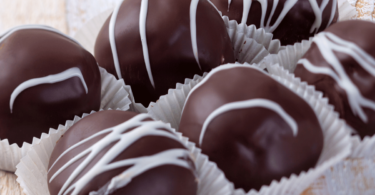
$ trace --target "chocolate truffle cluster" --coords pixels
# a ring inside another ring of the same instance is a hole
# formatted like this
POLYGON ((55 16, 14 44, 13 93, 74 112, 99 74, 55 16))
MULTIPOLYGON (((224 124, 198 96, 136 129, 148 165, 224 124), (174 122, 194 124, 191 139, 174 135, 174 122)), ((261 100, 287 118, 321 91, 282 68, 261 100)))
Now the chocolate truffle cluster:
POLYGON ((179 130, 199 146, 204 154, 208 155, 210 160, 216 162, 219 168, 224 171, 226 177, 233 182, 236 188, 242 188, 246 191, 253 189, 258 190, 264 185, 268 185, 274 180, 279 180, 283 177, 288 177, 292 174, 298 174, 315 166, 320 156, 323 146, 323 134, 318 120, 315 113, 307 102, 259 69, 242 65, 226 65, 215 69, 208 74, 206 78, 193 88, 188 97, 183 110, 179 130))
POLYGON ((154 121, 147 115, 121 111, 100 111, 84 118, 70 128, 58 142, 50 158, 48 176, 49 190, 51 195, 64 194, 87 194, 92 193, 117 195, 130 194, 142 194, 153 195, 170 194, 193 195, 197 194, 197 183, 195 167, 188 151, 169 127, 161 122, 154 121))
POLYGON ((333 105, 335 109, 339 114, 353 129, 353 133, 357 134, 363 138, 367 136, 375 135, 375 42, 372 35, 375 31, 375 24, 364 21, 344 21, 336 24, 316 36, 313 40, 312 46, 299 62, 295 70, 295 75, 310 84, 315 86, 317 90, 323 92, 324 96, 329 99, 329 103, 333 105))
MULTIPOLYGON (((74 40, 51 28, 42 26, 23 26, 12 29, 0 37, 0 139, 6 139, 21 146, 23 142, 31 143, 32 139, 78 115, 100 110, 101 94, 101 77, 98 65, 131 86, 135 101, 147 106, 180 83, 197 75, 208 74, 187 96, 183 109, 179 131, 202 150, 237 188, 258 190, 276 180, 306 171, 315 166, 323 150, 323 133, 315 112, 305 100, 275 80, 262 70, 247 65, 222 64, 235 63, 233 45, 219 11, 241 24, 254 25, 271 33, 284 45, 294 44, 315 35, 337 21, 338 13, 336 0, 215 0, 211 2, 207 0, 125 0, 119 4, 102 26, 95 43, 95 58, 74 40)), ((117 110, 105 110, 86 116, 67 130, 55 145, 48 166, 48 186, 50 194, 166 194, 197 195, 199 186, 198 171, 195 160, 180 138, 167 124, 151 119, 149 115, 117 110)), ((325 92, 331 102, 348 123, 362 135, 373 135, 375 119, 372 87, 374 82, 373 49, 366 44, 375 26, 354 22, 351 29, 340 23, 317 35, 311 48, 296 70, 296 75, 325 92), (362 37, 351 37, 357 28, 368 32, 362 37)))
POLYGON ((47 133, 50 128, 57 128, 59 124, 64 124, 66 120, 72 120, 75 115, 79 115, 99 109, 100 104, 101 80, 99 70, 96 61, 92 55, 81 47, 77 42, 56 30, 50 27, 35 25, 27 25, 13 28, 0 36, 0 89, 1 93, 0 98, 0 139, 8 139, 10 144, 17 143, 20 147, 24 142, 31 143, 34 137, 39 138, 43 132, 47 133))

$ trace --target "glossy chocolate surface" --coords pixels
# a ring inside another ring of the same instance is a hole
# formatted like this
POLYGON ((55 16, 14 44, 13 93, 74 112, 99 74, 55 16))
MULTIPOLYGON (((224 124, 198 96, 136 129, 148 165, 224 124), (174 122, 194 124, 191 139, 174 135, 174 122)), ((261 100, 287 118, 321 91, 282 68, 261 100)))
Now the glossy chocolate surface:
POLYGON ((183 111, 179 131, 201 147, 203 152, 208 155, 210 160, 216 162, 219 168, 224 171, 227 178, 234 183, 236 188, 242 188, 246 191, 253 189, 258 190, 264 185, 268 185, 274 180, 279 180, 283 177, 288 177, 292 174, 298 174, 302 171, 306 171, 310 168, 314 167, 318 160, 323 147, 323 134, 315 113, 307 103, 297 95, 259 70, 243 66, 239 66, 219 71, 213 74, 190 94, 183 111), (207 119, 221 107, 238 102, 259 99, 270 101, 280 106, 297 124, 297 131, 295 136, 290 125, 278 113, 259 104, 252 107, 245 107, 229 110, 218 115, 208 123, 202 142, 198 144, 201 132, 207 119))
POLYGON ((98 110, 100 105, 101 80, 99 70, 95 60, 93 56, 79 45, 70 39, 59 34, 48 30, 34 29, 27 29, 25 30, 20 30, 10 34, 0 44, 0 139, 8 139, 11 144, 15 143, 21 146, 23 142, 31 143, 34 136, 40 138, 42 133, 48 133, 49 128, 57 128, 59 124, 63 124, 68 120, 73 119, 75 115, 81 115, 84 113, 88 113, 93 110, 98 110), (11 111, 10 104, 11 96, 17 87, 23 83, 31 80, 61 73, 73 67, 80 68, 76 70, 81 72, 84 82, 77 76, 72 77, 55 83, 44 83, 25 89, 16 97, 11 111), (87 84, 87 94, 83 83, 87 84))
MULTIPOLYGON (((301 42, 303 40, 307 40, 315 34, 310 31, 316 17, 309 0, 297 0, 295 5, 290 10, 277 28, 272 32, 273 36, 273 39, 279 39, 282 45, 292 45, 297 42, 301 42)), ((211 0, 214 4, 224 15, 228 16, 230 20, 235 20, 239 23, 241 23, 243 15, 244 0, 211 0), (228 7, 228 2, 230 2, 229 10, 228 7)), ((249 0, 252 1, 246 23, 248 25, 254 25, 258 28, 261 26, 262 8, 260 1, 254 0, 249 0)), ((329 1, 324 10, 322 16, 322 22, 318 31, 319 32, 325 29, 330 20, 332 9, 332 4, 337 3, 333 0, 329 0, 329 1)), ((278 3, 270 22, 270 25, 274 25, 280 15, 287 0, 280 0, 278 3)), ((266 26, 272 11, 275 0, 266 0, 266 13, 264 23, 263 25, 266 26)), ((338 9, 337 6, 332 23, 336 22, 338 18, 338 9)), ((321 7, 323 0, 314 0, 311 2, 316 2, 319 7, 321 7)), ((265 32, 268 32, 267 28, 265 32)))
MULTIPOLYGON (((364 122, 359 116, 358 114, 354 114, 348 100, 347 92, 331 77, 327 75, 313 73, 307 70, 302 64, 298 64, 295 70, 295 75, 310 84, 315 86, 317 90, 323 92, 324 96, 329 98, 329 103, 333 105, 336 111, 339 113, 340 117, 346 120, 347 124, 351 126, 362 138, 366 136, 371 136, 375 134, 375 110, 361 106, 367 117, 368 121, 364 122)), ((333 34, 344 40, 354 43, 369 55, 375 58, 375 42, 372 34, 375 32, 375 26, 373 23, 364 21, 346 21, 335 24, 325 31, 333 34)), ((371 74, 360 65, 358 61, 351 56, 340 52, 335 52, 333 57, 338 59, 344 69, 346 74, 354 84, 355 87, 359 90, 363 97, 375 103, 375 76, 371 74)), ((318 67, 326 67, 332 69, 332 66, 323 57, 320 50, 314 42, 311 47, 304 56, 303 58, 307 59, 313 64, 318 67)))
MULTIPOLYGON (((114 33, 118 57, 121 70, 121 74, 127 85, 131 85, 136 101, 147 107, 151 101, 157 101, 160 96, 168 93, 168 89, 176 87, 176 83, 184 83, 185 78, 192 78, 196 74, 202 75, 204 72, 208 72, 213 68, 225 63, 234 62, 234 57, 232 45, 225 26, 223 20, 213 6, 205 0, 199 1, 196 12, 196 26, 198 55, 200 66, 198 65, 193 52, 190 23, 190 10, 191 0, 156 0, 148 2, 148 8, 146 26, 146 34, 151 70, 155 86, 154 88, 150 81, 145 62, 140 33, 140 7, 142 0, 136 0, 132 1, 124 1, 121 6, 116 20, 114 33)), ((102 28, 96 41, 95 50, 95 56, 99 64, 117 77, 109 37, 109 25, 111 17, 109 17, 102 28)))
MULTIPOLYGON (((197 191, 197 183, 192 170, 173 165, 167 165, 159 166, 146 171, 132 179, 132 174, 127 175, 131 181, 123 187, 116 190, 110 194, 144 194, 153 195, 172 194, 195 195, 197 191)), ((58 142, 50 158, 49 167, 59 158, 61 154, 75 144, 101 131, 118 125, 136 116, 136 113, 120 111, 100 111, 100 112, 89 115, 77 123, 68 130, 58 142)), ((111 163, 117 162, 127 159, 153 155, 167 150, 179 148, 186 149, 180 142, 169 138, 157 136, 144 136, 132 143, 129 147, 125 148, 111 163)), ((90 179, 89 184, 85 186, 79 194, 88 194, 92 191, 97 191, 110 182, 112 178, 120 174, 132 166, 126 166, 104 172, 90 179)), ((70 160, 88 148, 102 140, 108 133, 98 136, 86 142, 71 150, 61 157, 48 173, 48 180, 50 180, 53 174, 63 166, 70 160)), ((63 185, 74 171, 79 169, 79 166, 86 157, 75 162, 61 173, 49 184, 49 188, 51 195, 57 195, 63 185)), ((89 172, 117 142, 110 144, 102 150, 95 157, 83 170, 74 181, 75 182, 89 172)), ((130 129, 125 132, 135 131, 134 129, 130 129)), ((151 121, 150 117, 146 120, 151 121)), ((135 128, 139 126, 136 123, 135 128)))

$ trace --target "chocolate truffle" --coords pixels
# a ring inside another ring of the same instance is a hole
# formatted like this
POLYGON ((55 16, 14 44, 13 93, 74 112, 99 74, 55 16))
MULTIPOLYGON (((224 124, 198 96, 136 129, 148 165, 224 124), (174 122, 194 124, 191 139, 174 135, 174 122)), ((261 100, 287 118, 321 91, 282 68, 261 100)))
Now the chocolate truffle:
POLYGON ((63 124, 68 120, 73 119, 75 115, 81 115, 100 108, 101 79, 99 70, 96 61, 93 56, 72 39, 52 28, 44 26, 32 25, 18 26, 1 35, 0 45, 0 139, 8 139, 11 144, 15 143, 21 146, 23 142, 31 143, 34 137, 40 137, 43 132, 47 133, 50 128, 57 128, 59 124, 63 124))
POLYGON ((102 194, 120 195, 129 194, 140 194, 155 195, 168 194, 197 195, 197 182, 194 164, 190 157, 189 152, 169 126, 159 121, 154 121, 146 114, 138 114, 130 112, 113 111, 102 111, 90 115, 80 120, 74 125, 61 137, 53 151, 49 161, 48 184, 51 195, 64 194, 88 194, 93 191, 102 194))
POLYGON ((355 21, 347 21, 338 23, 332 26, 323 32, 318 34, 313 40, 312 46, 298 63, 295 70, 295 75, 310 84, 315 86, 317 90, 323 92, 323 95, 329 99, 329 103, 333 105, 335 110, 339 113, 340 117, 346 120, 347 124, 352 127, 354 133, 360 135, 360 137, 371 136, 375 134, 375 40, 373 37, 375 30, 375 23, 357 20, 355 21))
POLYGON ((298 174, 315 166, 320 156, 323 146, 323 134, 317 118, 311 107, 299 96, 260 70, 250 66, 238 65, 225 65, 215 69, 189 93, 182 115, 179 130, 192 141, 199 145, 203 153, 208 155, 210 160, 215 162, 229 180, 233 182, 236 188, 242 188, 246 191, 253 189, 258 190, 264 185, 268 185, 274 180, 279 180, 283 177, 288 177, 292 174, 298 174))
POLYGON ((118 78, 123 78, 126 84, 131 86, 135 97, 135 101, 147 106, 152 101, 158 100, 161 95, 167 94, 170 88, 175 88, 177 83, 183 83, 186 78, 193 78, 195 74, 201 75, 224 63, 234 62, 234 55, 232 45, 224 23, 216 9, 206 0, 155 0, 151 1, 145 0, 133 0, 131 1, 123 1, 106 21, 97 38, 95 46, 95 56, 100 66, 106 69, 118 78))
POLYGON ((245 23, 248 25, 256 25, 257 28, 264 28, 266 32, 272 33, 274 39, 279 39, 282 45, 291 45, 297 42, 308 39, 318 32, 322 31, 331 24, 336 22, 338 18, 337 0, 257 0, 211 0, 218 9, 231 20, 235 20, 239 23, 245 23))

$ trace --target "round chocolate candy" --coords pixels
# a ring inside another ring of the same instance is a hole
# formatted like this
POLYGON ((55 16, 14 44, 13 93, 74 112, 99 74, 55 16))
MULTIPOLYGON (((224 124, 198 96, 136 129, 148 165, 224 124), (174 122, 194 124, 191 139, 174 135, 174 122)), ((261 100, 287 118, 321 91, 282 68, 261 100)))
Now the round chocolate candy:
POLYGON ((373 39, 373 32, 375 32, 375 23, 364 21, 345 21, 333 25, 323 32, 318 34, 313 40, 312 46, 298 63, 295 70, 295 75, 305 81, 310 85, 314 85, 317 90, 322 92, 342 118, 346 120, 347 124, 353 128, 353 133, 358 134, 363 138, 367 136, 375 135, 375 42, 373 39))
POLYGON ((11 144, 15 143, 21 146, 23 142, 31 143, 34 137, 40 137, 43 132, 47 133, 50 128, 57 128, 59 124, 64 124, 66 120, 73 119, 75 115, 81 115, 100 108, 101 79, 99 70, 96 61, 92 55, 81 47, 78 43, 65 35, 54 29, 49 27, 36 25, 27 25, 16 27, 1 35, 0 46, 0 139, 8 139, 11 144))
POLYGON ((328 27, 331 24, 336 22, 338 18, 338 9, 337 0, 228 0, 211 0, 214 4, 224 15, 228 16, 230 20, 235 20, 239 23, 243 23, 249 25, 256 25, 257 28, 263 28, 267 32, 272 33, 274 39, 279 39, 282 45, 291 45, 297 42, 308 39, 316 33, 321 31, 328 27))
POLYGON ((224 63, 235 62, 232 45, 224 23, 216 9, 206 0, 155 0, 151 1, 145 0, 134 0, 132 1, 123 1, 106 21, 97 38, 95 46, 95 56, 100 66, 106 69, 118 78, 123 78, 126 84, 131 85, 136 101, 147 107, 151 101, 157 101, 161 95, 167 94, 170 88, 175 88, 177 83, 183 83, 186 78, 193 78, 196 73, 200 75, 224 63))
POLYGON ((126 194, 144 194, 151 195, 168 194, 197 195, 197 182, 194 164, 188 151, 179 139, 167 125, 159 121, 153 121, 148 115, 114 110, 110 111, 101 111, 90 115, 80 120, 74 125, 61 137, 53 151, 49 162, 48 185, 51 195, 64 194, 88 194, 94 192, 101 194, 121 195, 126 194))
POLYGON ((260 70, 250 66, 238 65, 226 65, 217 68, 210 72, 207 77, 196 86, 189 94, 183 110, 179 131, 199 145, 203 153, 208 155, 210 160, 216 162, 219 168, 224 171, 226 177, 233 182, 236 188, 242 188, 246 191, 253 189, 258 190, 264 185, 268 185, 274 180, 279 180, 283 177, 288 177, 292 174, 298 174, 315 166, 320 156, 323 146, 323 134, 318 120, 314 112, 307 102, 260 70))

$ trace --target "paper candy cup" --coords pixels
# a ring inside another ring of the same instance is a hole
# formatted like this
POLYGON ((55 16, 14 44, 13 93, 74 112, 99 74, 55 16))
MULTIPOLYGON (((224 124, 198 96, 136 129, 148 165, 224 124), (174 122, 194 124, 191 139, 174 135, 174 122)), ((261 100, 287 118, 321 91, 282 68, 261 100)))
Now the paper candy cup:
MULTIPOLYGON (((100 72, 101 76, 101 100, 100 109, 106 109, 113 108, 111 109, 129 110, 131 102, 129 98, 129 93, 124 89, 123 85, 123 81, 117 80, 114 76, 110 74, 104 69, 99 67, 100 72)), ((29 150, 35 145, 39 143, 42 139, 50 134, 54 134, 57 130, 50 128, 48 134, 42 133, 41 137, 39 138, 34 137, 32 143, 28 143, 24 142, 21 148, 16 144, 10 144, 8 139, 0 140, 0 169, 12 172, 16 171, 16 166, 20 161, 21 158, 26 155, 29 150)))
POLYGON ((293 73, 296 67, 298 60, 302 58, 302 57, 307 51, 310 47, 312 43, 312 38, 309 39, 311 40, 305 40, 300 43, 296 43, 296 44, 290 46, 286 46, 285 49, 276 54, 271 54, 264 58, 261 63, 261 67, 266 67, 269 73, 273 74, 273 68, 272 70, 274 64, 278 64, 290 72, 293 73))
MULTIPOLYGON (((39 143, 32 146, 29 151, 17 166, 17 170, 15 174, 18 176, 17 180, 26 195, 49 195, 47 179, 47 170, 50 156, 59 138, 73 125, 83 118, 90 114, 84 114, 81 118, 77 116, 73 121, 67 121, 65 126, 60 126, 59 129, 43 137, 39 143)), ((201 150, 195 146, 195 144, 188 141, 188 138, 182 136, 182 134, 177 132, 176 134, 182 143, 188 148, 195 163, 199 181, 198 188, 198 195, 228 195, 232 193, 234 189, 233 185, 227 180, 222 172, 218 169, 216 164, 209 161, 207 156, 201 153, 201 150)))
MULTIPOLYGON (((274 69, 277 74, 270 75, 276 80, 284 85, 308 102, 317 115, 323 131, 324 139, 324 147, 318 162, 316 166, 305 172, 294 174, 288 177, 284 177, 279 181, 273 181, 269 186, 264 186, 258 191, 245 192, 241 189, 237 189, 234 194, 262 194, 266 195, 277 194, 300 194, 312 183, 318 178, 323 175, 325 171, 345 158, 350 155, 351 150, 350 131, 344 121, 338 118, 338 115, 328 103, 327 99, 323 98, 321 93, 316 91, 313 86, 310 86, 296 78, 286 70, 281 67, 276 65, 274 69)), ((168 94, 160 98, 160 100, 148 108, 149 114, 156 119, 172 124, 172 127, 178 128, 181 117, 181 112, 188 94, 203 78, 197 76, 195 79, 186 81, 184 85, 180 84, 176 89, 170 90, 168 94)), ((241 66, 255 66, 253 65, 245 64, 241 66)), ((234 66, 233 63, 227 66, 234 66)))

